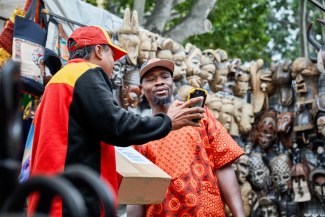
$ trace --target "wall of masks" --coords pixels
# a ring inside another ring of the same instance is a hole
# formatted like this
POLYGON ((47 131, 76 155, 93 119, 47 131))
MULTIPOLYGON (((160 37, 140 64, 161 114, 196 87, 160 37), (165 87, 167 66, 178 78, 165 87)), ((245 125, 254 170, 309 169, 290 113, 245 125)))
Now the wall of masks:
POLYGON ((182 45, 168 38, 140 29, 138 25, 136 14, 126 10, 122 29, 118 30, 118 37, 115 37, 116 43, 128 51, 128 55, 124 58, 115 63, 113 76, 114 92, 121 106, 131 111, 144 115, 150 114, 150 109, 148 104, 141 94, 139 86, 139 71, 141 64, 150 59, 155 57, 172 60, 175 64, 174 79, 174 98, 181 100, 186 100, 189 89, 193 87, 200 87, 208 91, 206 105, 234 139, 243 149, 245 153, 234 165, 243 198, 246 216, 325 216, 325 97, 324 68, 321 49, 317 60, 299 57, 293 60, 284 60, 278 63, 273 63, 267 66, 262 59, 243 62, 239 59, 229 57, 226 51, 218 48, 201 50, 192 44, 182 45))
MULTIPOLYGON (((128 51, 128 55, 115 63, 112 80, 114 87, 114 94, 120 105, 126 109, 142 115, 148 115, 151 111, 147 102, 141 93, 139 86, 139 71, 142 64, 150 59, 155 57, 172 60, 175 64, 173 98, 185 101, 189 90, 193 87, 204 88, 208 93, 206 105, 246 153, 233 164, 241 189, 246 216, 291 216, 325 216, 325 88, 324 51, 320 49, 316 60, 299 57, 293 60, 284 60, 278 63, 268 65, 261 59, 243 62, 238 58, 229 57, 226 51, 220 48, 201 50, 193 44, 182 45, 169 38, 165 38, 157 34, 139 28, 137 13, 126 8, 122 27, 112 34, 113 42, 128 51)), ((54 38, 60 46, 56 46, 63 65, 69 60, 66 45, 67 36, 60 26, 53 27, 58 37, 54 38)), ((37 106, 39 97, 28 101, 22 108, 24 112, 24 120, 31 119, 37 106)), ((10 56, 10 52, 5 53, 3 44, 0 48, 0 65, 10 56)), ((3 32, 11 30, 6 27, 3 32)))

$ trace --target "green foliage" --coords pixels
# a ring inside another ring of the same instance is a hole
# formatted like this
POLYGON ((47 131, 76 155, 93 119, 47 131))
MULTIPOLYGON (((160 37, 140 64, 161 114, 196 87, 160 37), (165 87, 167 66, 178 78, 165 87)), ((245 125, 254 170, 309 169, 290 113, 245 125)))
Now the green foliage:
POLYGON ((211 12, 208 17, 211 21, 213 25, 212 33, 194 36, 186 40, 186 42, 190 42, 201 48, 203 50, 209 48, 215 49, 220 48, 226 50, 230 58, 239 58, 243 61, 249 61, 261 58, 267 61, 270 59, 270 55, 266 51, 266 46, 270 39, 270 37, 266 34, 267 26, 267 19, 268 11, 266 3, 268 1, 260 0, 259 1, 253 0, 219 0, 211 12))
POLYGON ((122 18, 123 18, 124 14, 124 9, 127 8, 131 8, 132 10, 134 0, 105 0, 104 3, 104 8, 112 13, 113 13, 118 16, 122 18))
POLYGON ((299 23, 298 16, 299 0, 289 1, 273 0, 270 5, 272 9, 268 17, 268 28, 267 33, 271 38, 271 42, 267 48, 266 51, 272 55, 274 61, 278 61, 282 59, 287 59, 292 61, 299 56, 299 46, 300 48, 299 39, 299 23))
MULTIPOLYGON (((318 21, 319 19, 323 20, 325 19, 325 15, 324 12, 319 9, 311 3, 308 0, 307 9, 308 13, 307 17, 308 23, 311 22, 313 23, 313 29, 312 34, 313 32, 313 36, 321 45, 325 45, 324 41, 325 39, 325 26, 319 22, 318 21)), ((317 54, 317 52, 314 47, 310 46, 309 49, 309 53, 310 57, 315 58, 317 54)), ((319 0, 319 2, 323 3, 323 5, 325 5, 325 1, 319 0)))
MULTIPOLYGON (((286 59, 293 60, 299 56, 299 51, 300 47, 299 40, 298 16, 299 0, 218 0, 207 18, 211 20, 213 26, 211 32, 205 34, 193 36, 183 42, 184 46, 188 42, 196 45, 202 50, 210 48, 215 49, 220 48, 226 50, 230 58, 240 58, 243 62, 254 60, 261 58, 266 62, 276 61, 286 59)), ((307 0, 308 21, 314 21, 315 32, 321 44, 325 44, 320 40, 325 34, 324 25, 322 33, 321 26, 317 20, 319 18, 324 19, 324 14, 307 0)), ((180 16, 166 23, 165 29, 169 29, 178 24, 188 13, 196 0, 187 0, 172 9, 180 16)), ((123 18, 123 12, 126 7, 132 8, 134 0, 106 0, 105 5, 109 11, 123 18)), ((145 9, 149 13, 154 9, 155 0, 146 0, 145 9)), ((311 46, 310 50, 311 56, 315 57, 315 51, 311 46)))
POLYGON ((97 6, 97 1, 95 0, 86 0, 86 2, 91 4, 95 6, 97 6))

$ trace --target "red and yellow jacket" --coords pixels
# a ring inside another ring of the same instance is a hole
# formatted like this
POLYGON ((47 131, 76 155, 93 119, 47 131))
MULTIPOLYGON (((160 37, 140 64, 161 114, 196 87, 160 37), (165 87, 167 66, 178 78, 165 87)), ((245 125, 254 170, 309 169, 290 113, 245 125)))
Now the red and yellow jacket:
MULTIPOLYGON (((119 146, 128 146, 131 144, 142 144, 152 140, 160 139, 168 134, 172 128, 170 118, 164 114, 159 114, 153 117, 141 117, 119 107, 113 96, 111 81, 104 71, 98 66, 81 59, 76 59, 71 61, 54 76, 47 85, 41 102, 36 112, 34 121, 35 125, 35 130, 31 158, 31 176, 40 175, 54 175, 63 171, 67 165, 78 164, 85 165, 98 172, 103 180, 110 183, 117 194, 117 180, 115 160, 115 151, 112 145, 119 146)), ((90 216, 99 216, 99 205, 93 197, 86 197, 87 202, 94 204, 95 210, 90 216)), ((54 205, 53 216, 62 216, 62 205, 60 201, 54 205)), ((35 208, 36 202, 36 198, 31 197, 29 201, 29 213, 35 208)))

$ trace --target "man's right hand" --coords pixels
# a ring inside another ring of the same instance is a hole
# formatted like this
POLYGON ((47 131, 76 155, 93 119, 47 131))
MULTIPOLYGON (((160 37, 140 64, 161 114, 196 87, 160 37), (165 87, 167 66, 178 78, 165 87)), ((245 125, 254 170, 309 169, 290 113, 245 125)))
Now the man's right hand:
POLYGON ((198 97, 188 100, 187 102, 183 102, 175 100, 171 105, 168 110, 167 115, 171 118, 172 122, 172 129, 175 130, 179 129, 186 126, 192 126, 199 127, 201 123, 197 123, 192 120, 195 119, 200 119, 204 117, 203 113, 205 112, 205 109, 200 107, 190 107, 192 106, 199 102, 203 100, 203 97, 198 97))

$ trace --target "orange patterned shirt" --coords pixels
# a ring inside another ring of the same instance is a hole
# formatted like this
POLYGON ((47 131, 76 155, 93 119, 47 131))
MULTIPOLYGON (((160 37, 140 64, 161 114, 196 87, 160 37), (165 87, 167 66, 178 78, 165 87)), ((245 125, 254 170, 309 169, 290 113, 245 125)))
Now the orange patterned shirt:
POLYGON ((162 169, 172 177, 171 183, 167 191, 166 196, 161 204, 147 205, 147 212, 146 216, 175 216, 179 217, 192 216, 214 216, 221 217, 225 216, 224 203, 221 197, 215 172, 219 168, 236 160, 239 156, 243 154, 242 150, 231 137, 223 127, 206 108, 205 116, 202 120, 202 126, 197 128, 193 127, 185 127, 175 131, 170 132, 165 138, 147 143, 143 145, 133 147, 162 169))

